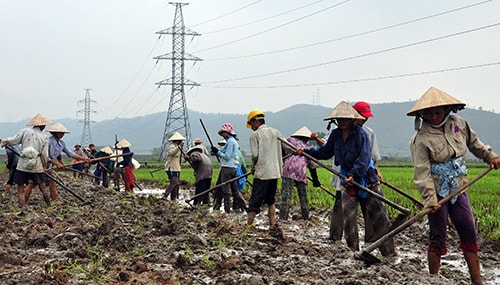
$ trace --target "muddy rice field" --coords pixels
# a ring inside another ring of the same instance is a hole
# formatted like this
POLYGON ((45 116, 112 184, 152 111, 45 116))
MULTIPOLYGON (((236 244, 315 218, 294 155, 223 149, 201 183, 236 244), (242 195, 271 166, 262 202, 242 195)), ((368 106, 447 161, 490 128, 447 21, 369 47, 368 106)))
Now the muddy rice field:
MULTIPOLYGON (((448 254, 443 257, 440 275, 430 276, 427 272, 426 249, 427 227, 418 222, 396 236, 395 241, 399 257, 382 258, 377 250, 371 252, 383 261, 369 266, 342 242, 333 242, 328 239, 329 209, 312 209, 310 220, 300 220, 299 209, 292 209, 292 219, 279 222, 279 230, 270 230, 267 225, 266 208, 258 217, 255 227, 246 227, 246 213, 240 212, 226 214, 203 207, 193 208, 184 201, 195 194, 189 184, 180 190, 181 198, 176 201, 162 199, 162 190, 153 185, 145 185, 133 195, 92 185, 89 181, 65 178, 66 185, 86 203, 59 187, 59 199, 47 208, 38 189, 34 189, 27 208, 21 211, 18 207, 17 190, 5 191, 5 174, 2 174, 0 188, 2 217, 0 221, 0 284, 256 284, 469 284, 469 276, 454 231, 449 231, 448 254)), ((486 284, 500 284, 500 244, 481 240, 481 261, 483 278, 486 284)), ((360 235, 362 236, 362 218, 360 218, 360 235)))

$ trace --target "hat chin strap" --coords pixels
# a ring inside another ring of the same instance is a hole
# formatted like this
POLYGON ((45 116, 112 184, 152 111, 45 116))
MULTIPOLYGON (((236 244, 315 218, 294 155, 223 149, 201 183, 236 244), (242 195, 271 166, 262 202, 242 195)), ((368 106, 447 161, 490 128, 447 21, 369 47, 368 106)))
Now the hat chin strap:
POLYGON ((448 113, 444 119, 443 118, 442 122, 436 125, 432 124, 428 121, 424 119, 425 120, 427 124, 433 128, 437 129, 443 126, 447 121, 450 116, 451 113, 449 111, 448 113))

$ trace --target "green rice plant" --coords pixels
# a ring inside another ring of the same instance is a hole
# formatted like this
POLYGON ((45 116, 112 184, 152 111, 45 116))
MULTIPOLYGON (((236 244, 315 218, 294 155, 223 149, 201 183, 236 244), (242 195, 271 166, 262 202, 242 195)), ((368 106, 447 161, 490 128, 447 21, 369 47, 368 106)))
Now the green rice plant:
POLYGON ((108 282, 105 276, 109 269, 103 265, 104 255, 104 250, 98 248, 99 241, 95 246, 88 248, 88 252, 91 262, 85 265, 82 265, 75 262, 71 262, 65 269, 65 272, 78 278, 95 282, 108 282))
POLYGON ((214 269, 216 265, 215 261, 211 260, 209 256, 208 255, 206 250, 203 250, 202 252, 201 259, 209 268, 214 269))

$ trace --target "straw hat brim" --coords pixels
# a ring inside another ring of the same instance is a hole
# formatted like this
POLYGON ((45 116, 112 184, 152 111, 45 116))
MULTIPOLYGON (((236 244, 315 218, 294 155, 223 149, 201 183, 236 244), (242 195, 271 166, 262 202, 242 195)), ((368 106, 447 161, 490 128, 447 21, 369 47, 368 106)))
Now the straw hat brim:
POLYGON ((305 126, 304 126, 291 135, 291 136, 296 137, 302 137, 310 139, 311 137, 312 132, 305 126))
POLYGON ((132 144, 125 139, 121 139, 123 140, 120 140, 118 144, 116 146, 120 148, 130 147, 131 145, 132 144))
POLYGON ((360 119, 365 120, 365 118, 358 113, 350 104, 345 101, 341 101, 332 111, 328 116, 324 118, 324 120, 339 119, 360 119))
POLYGON ((185 140, 185 136, 184 138, 179 132, 176 132, 167 140, 172 141, 181 141, 185 140))
POLYGON ((53 123, 52 121, 45 116, 43 114, 39 113, 31 120, 27 123, 27 126, 43 126, 48 125, 53 123))
POLYGON ((51 132, 57 133, 55 132, 64 133, 69 133, 69 132, 62 123, 56 122, 57 123, 53 123, 48 129, 47 127, 47 132, 51 132))
POLYGON ((415 116, 421 111, 425 109, 442 106, 455 106, 459 110, 463 109, 465 106, 467 104, 455 98, 441 90, 434 87, 430 87, 420 98, 411 109, 407 114, 407 116, 415 116))
POLYGON ((195 146, 189 149, 188 150, 186 153, 188 155, 189 155, 194 151, 204 152, 203 151, 203 150, 201 146, 195 146))

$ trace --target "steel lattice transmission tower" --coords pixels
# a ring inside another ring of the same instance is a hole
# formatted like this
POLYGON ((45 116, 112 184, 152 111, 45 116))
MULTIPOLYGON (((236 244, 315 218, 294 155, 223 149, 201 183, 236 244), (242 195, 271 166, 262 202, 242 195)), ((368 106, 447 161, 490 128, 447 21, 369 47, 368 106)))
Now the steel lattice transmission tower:
POLYGON ((82 133, 81 141, 80 143, 84 146, 86 146, 92 142, 92 138, 90 124, 91 122, 95 122, 90 120, 90 114, 92 113, 96 113, 96 111, 92 110, 90 106, 92 104, 90 103, 95 103, 96 101, 90 98, 90 90, 92 89, 84 89, 86 92, 85 98, 81 100, 78 101, 78 104, 83 103, 84 105, 84 109, 80 110, 77 111, 77 114, 83 113, 84 115, 84 119, 82 120, 77 121, 79 122, 83 122, 84 123, 82 133))
POLYGON ((167 59, 172 61, 172 69, 171 78, 160 81, 155 84, 160 85, 171 85, 171 94, 163 136, 159 161, 165 160, 165 152, 169 144, 168 138, 177 131, 186 138, 186 147, 191 145, 191 133, 185 96, 185 86, 197 86, 201 85, 184 77, 185 60, 198 61, 203 60, 185 52, 185 36, 197 36, 201 35, 185 27, 182 12, 182 7, 188 3, 181 3, 171 2, 169 3, 176 6, 174 22, 172 27, 160 31, 155 34, 164 35, 172 35, 172 52, 160 56, 154 57, 157 61, 167 59))

